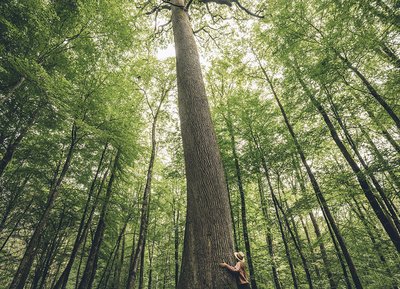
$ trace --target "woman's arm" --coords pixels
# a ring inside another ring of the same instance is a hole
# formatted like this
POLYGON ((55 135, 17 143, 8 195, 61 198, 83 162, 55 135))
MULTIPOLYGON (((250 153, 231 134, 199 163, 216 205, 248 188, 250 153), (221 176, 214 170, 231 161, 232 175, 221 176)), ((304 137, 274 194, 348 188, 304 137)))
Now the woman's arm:
POLYGON ((236 263, 235 267, 229 265, 225 263, 221 263, 221 265, 220 263, 221 267, 225 267, 229 270, 233 272, 239 272, 240 270, 240 265, 241 267, 240 261, 236 263))

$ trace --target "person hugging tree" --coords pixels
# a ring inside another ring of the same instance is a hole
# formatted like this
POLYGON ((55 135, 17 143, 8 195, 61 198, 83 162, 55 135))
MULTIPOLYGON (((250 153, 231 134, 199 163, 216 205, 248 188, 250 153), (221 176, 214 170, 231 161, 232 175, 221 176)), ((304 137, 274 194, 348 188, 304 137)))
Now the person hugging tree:
POLYGON ((234 273, 236 277, 236 280, 240 289, 250 289, 249 280, 248 282, 247 275, 245 269, 245 262, 244 253, 242 252, 234 252, 234 256, 238 261, 234 267, 224 262, 219 264, 221 268, 226 268, 230 271, 234 273))

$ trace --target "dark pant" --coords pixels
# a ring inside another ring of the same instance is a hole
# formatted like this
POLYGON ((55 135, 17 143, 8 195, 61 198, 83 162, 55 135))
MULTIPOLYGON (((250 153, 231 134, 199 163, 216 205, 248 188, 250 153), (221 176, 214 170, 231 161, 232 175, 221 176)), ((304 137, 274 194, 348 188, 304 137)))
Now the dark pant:
POLYGON ((250 285, 248 284, 240 284, 239 287, 239 289, 250 289, 250 285))

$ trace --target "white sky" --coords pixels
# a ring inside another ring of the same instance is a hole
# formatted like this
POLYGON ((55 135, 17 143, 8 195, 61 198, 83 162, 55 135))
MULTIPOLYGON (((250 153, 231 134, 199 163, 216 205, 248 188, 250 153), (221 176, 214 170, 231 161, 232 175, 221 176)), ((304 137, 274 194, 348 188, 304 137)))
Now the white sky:
POLYGON ((159 49, 156 56, 158 60, 164 60, 170 57, 175 57, 175 49, 173 44, 171 43, 166 47, 168 48, 159 49))
MULTIPOLYGON (((168 59, 166 58, 175 57, 175 48, 173 43, 170 43, 166 48, 162 48, 157 50, 156 56, 158 60, 162 61, 168 59)), ((206 58, 202 56, 203 51, 200 51, 200 64, 204 67, 209 68, 211 64, 206 58)))

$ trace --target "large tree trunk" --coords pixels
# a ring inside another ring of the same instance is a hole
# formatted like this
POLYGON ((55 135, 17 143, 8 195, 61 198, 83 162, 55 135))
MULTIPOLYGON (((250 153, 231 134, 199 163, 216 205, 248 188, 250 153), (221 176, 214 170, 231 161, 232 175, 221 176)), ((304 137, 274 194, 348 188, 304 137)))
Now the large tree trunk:
POLYGON ((219 268, 218 264, 223 261, 234 263, 233 252, 232 224, 230 215, 229 202, 220 154, 218 148, 212 122, 204 85, 197 48, 187 13, 182 8, 184 4, 183 0, 176 0, 173 4, 181 7, 172 6, 172 18, 176 55, 179 111, 184 152, 187 187, 187 213, 181 275, 179 280, 178 289, 221 289, 236 288, 235 278, 225 270, 219 268))

